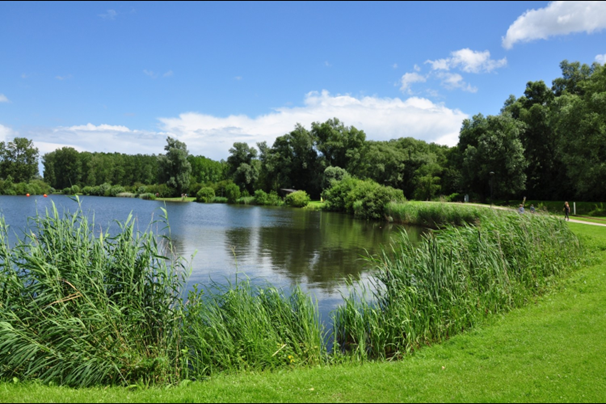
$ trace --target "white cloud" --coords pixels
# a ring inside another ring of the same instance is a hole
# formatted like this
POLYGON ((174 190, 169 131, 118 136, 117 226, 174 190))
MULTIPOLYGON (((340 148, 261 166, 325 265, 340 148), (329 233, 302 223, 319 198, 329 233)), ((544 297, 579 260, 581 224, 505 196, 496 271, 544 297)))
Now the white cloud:
POLYGON ((105 14, 99 14, 98 16, 104 19, 112 20, 116 20, 115 19, 118 13, 114 10, 112 9, 108 9, 105 14))
POLYGON ((420 72, 421 70, 421 68, 416 64, 414 65, 414 69, 416 72, 420 72))
POLYGON ((6 103, 10 102, 8 98, 3 94, 0 94, 0 103, 6 103))
POLYGON ((174 74, 172 70, 171 70, 167 71, 167 72, 163 74, 163 77, 170 77, 174 75, 172 74, 174 74))
POLYGON ((606 54, 602 54, 604 55, 597 55, 595 58, 596 62, 600 63, 601 64, 606 64, 606 54))
POLYGON ((58 80, 63 81, 71 78, 72 77, 71 74, 67 74, 69 75, 61 76, 56 76, 55 78, 58 80))
MULTIPOLYGON (((302 106, 278 108, 264 115, 253 117, 238 115, 220 117, 194 112, 183 113, 176 117, 159 118, 160 127, 158 131, 135 130, 123 125, 91 124, 58 127, 49 129, 31 129, 21 135, 33 140, 41 155, 65 146, 73 147, 80 151, 87 151, 153 154, 163 154, 167 136, 175 137, 186 143, 190 152, 195 155, 203 155, 218 160, 227 158, 234 142, 245 142, 254 147, 257 142, 266 141, 272 146, 276 138, 289 132, 299 123, 310 129, 312 122, 323 122, 336 116, 347 125, 352 125, 366 132, 368 140, 385 140, 409 136, 419 139, 438 142, 452 146, 456 144, 461 123, 469 116, 458 110, 452 109, 423 98, 413 97, 403 100, 399 98, 355 97, 348 95, 333 96, 326 91, 307 93, 302 106)), ((14 133, 11 129, 0 125, 0 139, 4 136, 9 137, 14 133)))
POLYGON ((414 83, 421 82, 426 82, 426 77, 414 72, 410 73, 405 73, 401 78, 401 85, 400 90, 409 94, 411 94, 410 85, 414 83))
POLYGON ((479 52, 481 51, 474 51, 468 48, 465 48, 460 50, 451 52, 451 58, 441 59, 433 61, 428 59, 425 63, 431 64, 433 70, 444 70, 448 71, 452 68, 458 68, 464 72, 471 73, 488 73, 498 68, 504 67, 507 63, 506 58, 498 60, 490 59, 490 51, 479 52))
POLYGON ((312 122, 321 122, 337 117, 347 125, 352 125, 365 131, 369 140, 385 140, 408 136, 429 141, 441 141, 452 146, 456 144, 461 123, 468 116, 461 111, 451 109, 422 98, 412 97, 407 99, 368 97, 357 98, 349 95, 332 96, 327 91, 307 93, 302 107, 279 108, 268 114, 255 117, 249 117, 245 115, 234 115, 226 117, 219 117, 193 112, 185 113, 173 118, 160 118, 162 130, 184 141, 192 153, 201 154, 216 159, 226 158, 230 147, 236 142, 246 142, 250 145, 266 140, 271 146, 276 138, 293 130, 297 122, 310 129, 312 122))
POLYGON ((145 69, 144 68, 143 73, 151 78, 155 78, 154 79, 158 77, 157 73, 155 73, 152 71, 145 69))
POLYGON ((477 92, 478 89, 465 82, 463 78, 460 74, 456 73, 438 72, 437 77, 441 79, 441 82, 444 87, 448 89, 461 89, 461 90, 473 93, 477 92))
POLYGON ((1 124, 0 125, 0 142, 7 141, 14 139, 17 135, 17 133, 10 128, 1 124))
POLYGON ((502 46, 507 49, 511 49, 516 42, 527 42, 539 39, 546 39, 552 36, 565 35, 579 32, 594 33, 606 28, 606 2, 602 1, 593 2, 589 1, 570 2, 566 1, 554 1, 544 8, 536 10, 528 10, 511 25, 502 39, 502 46))

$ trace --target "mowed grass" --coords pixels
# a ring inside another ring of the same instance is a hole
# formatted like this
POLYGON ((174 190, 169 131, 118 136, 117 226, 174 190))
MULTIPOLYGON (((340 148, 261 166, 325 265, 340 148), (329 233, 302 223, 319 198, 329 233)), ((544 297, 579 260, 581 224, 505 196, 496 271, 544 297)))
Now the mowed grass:
POLYGON ((159 197, 154 200, 160 201, 173 202, 192 202, 196 200, 196 198, 194 197, 188 197, 184 198, 180 197, 164 198, 159 198, 159 197))
POLYGON ((426 347, 400 361, 386 362, 346 363, 332 366, 258 373, 222 374, 212 378, 175 387, 147 389, 143 386, 76 389, 40 385, 35 383, 0 383, 0 402, 7 402, 258 402, 309 402, 478 401, 605 402, 606 393, 606 228, 570 223, 569 225, 596 254, 596 264, 577 271, 559 283, 558 287, 533 303, 502 316, 494 317, 473 330, 456 336, 442 344, 426 347))

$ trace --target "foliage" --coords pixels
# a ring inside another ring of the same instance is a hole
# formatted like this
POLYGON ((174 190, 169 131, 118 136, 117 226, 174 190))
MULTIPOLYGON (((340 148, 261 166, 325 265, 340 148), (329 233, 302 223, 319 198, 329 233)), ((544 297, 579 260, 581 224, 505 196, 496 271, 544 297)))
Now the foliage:
POLYGON ((356 290, 334 314, 335 345, 339 350, 360 358, 397 358, 422 346, 447 339, 474 326, 488 315, 504 312, 523 305, 533 296, 540 294, 553 277, 566 273, 580 265, 581 249, 578 240, 563 221, 548 217, 512 214, 508 213, 486 218, 479 227, 450 228, 427 236, 423 243, 415 247, 405 233, 378 257, 372 261, 376 267, 372 291, 356 290))
POLYGON ((132 216, 120 225, 121 230, 118 234, 100 233, 81 211, 61 217, 54 206, 50 216, 34 218, 35 229, 9 249, 7 227, 0 220, 0 283, 3 297, 0 317, 0 377, 40 380, 74 386, 85 386, 97 384, 130 384, 140 380, 151 382, 167 382, 180 378, 183 364, 180 360, 178 333, 182 308, 179 301, 186 274, 183 262, 167 260, 152 233, 135 234, 132 216))
POLYGON ((524 132, 525 125, 511 117, 506 115, 484 117, 479 113, 470 120, 466 119, 461 130, 458 148, 462 161, 462 179, 465 187, 476 190, 485 196, 491 194, 491 181, 494 188, 494 195, 510 196, 525 189, 526 177, 525 170, 528 164, 524 156, 524 149, 520 139, 520 134, 524 132))
POLYGON ((260 164, 259 160, 256 160, 257 154, 257 150, 253 147, 249 147, 247 143, 236 142, 229 151, 230 155, 227 160, 227 168, 228 176, 232 178, 235 183, 242 189, 248 190, 250 192, 254 192, 254 185, 259 176, 260 164))
POLYGON ((29 182, 34 176, 38 174, 38 159, 39 153, 38 149, 34 147, 32 140, 24 138, 15 137, 13 141, 7 142, 0 142, 0 178, 5 178, 10 175, 15 182, 29 182))
POLYGON ((346 178, 350 177, 349 173, 346 170, 339 167, 334 167, 330 166, 325 169, 323 178, 322 183, 322 188, 325 189, 332 187, 333 183, 341 181, 346 178))
POLYGON ((347 178, 339 182, 334 182, 332 187, 323 191, 323 197, 326 201, 326 210, 340 211, 353 214, 357 217, 364 219, 382 219, 385 217, 387 204, 391 202, 404 202, 405 198, 402 191, 389 187, 382 186, 371 180, 364 181, 353 178, 347 178))
POLYGON ((207 203, 212 202, 215 197, 215 193, 213 188, 209 187, 203 187, 196 195, 197 201, 200 202, 207 203))
POLYGON ((159 170, 159 180, 175 190, 178 195, 186 192, 190 182, 191 168, 191 164, 188 160, 188 151, 185 143, 167 136, 167 144, 164 148, 167 154, 158 156, 159 170))
POLYGON ((241 194, 240 189, 237 185, 233 183, 230 183, 225 186, 225 196, 227 199, 229 203, 236 203, 237 199, 239 199, 241 194))
POLYGON ((307 206, 311 199, 308 194, 304 191, 297 191, 287 195, 285 198, 285 203, 290 206, 295 207, 301 208, 307 206))
POLYGON ((452 225, 461 226, 467 224, 478 224, 481 217, 486 214, 486 208, 462 205, 458 205, 439 203, 428 203, 406 202, 404 203, 389 203, 386 209, 388 217, 394 222, 433 228, 438 228, 447 225, 452 225))

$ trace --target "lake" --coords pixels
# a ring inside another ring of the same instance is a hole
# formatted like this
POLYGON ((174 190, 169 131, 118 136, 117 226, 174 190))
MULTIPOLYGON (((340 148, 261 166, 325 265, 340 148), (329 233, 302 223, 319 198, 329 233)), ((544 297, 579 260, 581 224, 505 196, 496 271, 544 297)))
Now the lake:
MULTIPOLYGON (((366 222, 344 214, 288 208, 150 201, 131 198, 115 198, 80 196, 82 210, 90 217, 94 217, 96 226, 115 231, 119 228, 114 220, 124 221, 131 212, 136 219, 136 227, 143 231, 162 215, 161 206, 167 210, 173 240, 177 253, 191 261, 192 273, 189 283, 209 284, 210 279, 220 283, 235 279, 236 272, 247 275, 256 283, 269 282, 275 286, 288 289, 297 283, 318 299, 320 311, 323 318, 342 301, 340 294, 347 291, 346 282, 348 278, 365 281, 369 273, 369 265, 361 258, 379 251, 401 227, 383 222, 366 222)), ((13 241, 27 226, 27 218, 44 213, 54 202, 60 212, 75 212, 78 204, 66 196, 52 195, 47 198, 40 196, 0 196, 0 213, 10 227, 13 241)), ((407 227, 412 239, 420 238, 421 228, 407 227)), ((157 231, 162 227, 156 224, 151 227, 157 231)))

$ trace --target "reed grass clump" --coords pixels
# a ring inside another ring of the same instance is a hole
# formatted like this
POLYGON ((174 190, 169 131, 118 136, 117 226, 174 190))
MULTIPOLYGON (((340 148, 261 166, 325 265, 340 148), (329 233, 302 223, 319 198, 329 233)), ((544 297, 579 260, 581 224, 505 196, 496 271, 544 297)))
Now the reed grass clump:
POLYGON ((190 369, 196 377, 221 371, 240 370, 262 370, 305 365, 315 365, 323 363, 326 357, 323 328, 320 322, 317 306, 307 294, 297 287, 288 295, 271 286, 254 287, 248 279, 234 285, 220 285, 215 283, 203 293, 201 289, 195 288, 189 294, 183 339, 189 348, 190 362, 190 369))
POLYGON ((482 216, 486 214, 486 208, 482 208, 457 204, 448 204, 435 202, 427 202, 423 203, 413 202, 396 203, 392 202, 386 205, 386 210, 388 217, 395 222, 434 228, 438 228, 442 226, 449 225, 461 226, 468 224, 478 224, 482 216))
POLYGON ((54 205, 51 212, 33 219, 32 228, 11 248, 8 243, 8 228, 0 217, 0 377, 17 377, 21 379, 34 379, 74 386, 86 386, 96 384, 126 384, 134 381, 155 382, 168 382, 180 377, 182 366, 179 347, 179 332, 183 315, 179 298, 187 276, 186 268, 180 259, 170 260, 164 256, 162 246, 151 232, 135 233, 132 215, 121 226, 116 236, 98 229, 81 211, 61 217, 54 205))
POLYGON ((508 311, 523 304, 543 291, 555 277, 577 267, 581 260, 581 248, 578 240, 563 221, 545 216, 525 216, 503 212, 484 217, 478 226, 449 227, 426 236, 420 245, 414 247, 405 232, 377 257, 371 260, 376 268, 372 288, 355 290, 334 313, 335 345, 337 351, 362 359, 373 358, 396 358, 421 346, 441 341, 472 327, 489 315, 508 311))
MULTIPOLYGON (((181 258, 172 258, 169 238, 159 238, 150 231, 142 233, 135 231, 133 219, 130 215, 114 234, 101 230, 79 210, 73 214, 59 215, 54 205, 50 213, 34 218, 26 234, 11 247, 8 242, 8 227, 0 216, 0 379, 36 380, 72 386, 150 384, 171 384, 187 378, 204 376, 220 370, 267 369, 321 363, 325 358, 324 336, 316 304, 298 287, 288 294, 270 286, 254 287, 248 280, 225 286, 214 284, 204 292, 196 288, 184 299, 189 268, 181 258)), ((159 223, 168 225, 165 210, 159 223)))

